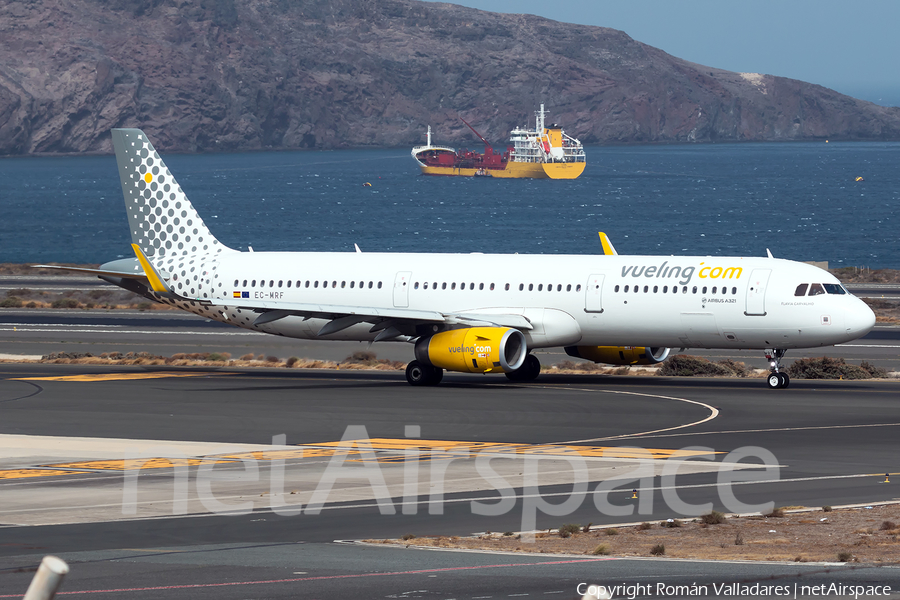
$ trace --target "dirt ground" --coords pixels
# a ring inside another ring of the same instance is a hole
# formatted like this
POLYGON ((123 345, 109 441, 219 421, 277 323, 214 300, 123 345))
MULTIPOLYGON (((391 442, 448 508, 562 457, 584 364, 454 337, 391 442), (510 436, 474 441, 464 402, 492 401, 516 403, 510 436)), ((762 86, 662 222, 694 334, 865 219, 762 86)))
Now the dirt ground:
POLYGON ((876 505, 864 508, 825 510, 783 510, 784 516, 727 517, 722 524, 706 525, 698 519, 680 521, 681 527, 672 526, 674 522, 651 522, 641 525, 591 529, 585 534, 579 525, 578 532, 564 538, 558 530, 536 534, 535 543, 525 543, 514 533, 488 533, 475 537, 414 537, 410 539, 370 540, 366 542, 429 547, 494 550, 515 552, 602 555, 621 557, 648 556, 655 555, 676 558, 719 560, 888 563, 900 564, 900 504, 876 505), (665 548, 659 555, 660 545, 665 548))

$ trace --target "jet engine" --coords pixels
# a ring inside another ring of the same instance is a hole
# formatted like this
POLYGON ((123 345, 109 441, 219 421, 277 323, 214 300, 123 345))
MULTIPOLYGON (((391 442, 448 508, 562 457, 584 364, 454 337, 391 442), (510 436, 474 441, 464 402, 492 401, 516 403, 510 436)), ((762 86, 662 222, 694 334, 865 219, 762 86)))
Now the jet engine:
POLYGON ((485 373, 489 372, 508 373, 521 367, 527 355, 527 347, 524 335, 517 329, 497 327, 472 327, 441 332, 417 341, 415 348, 416 359, 423 364, 458 372, 485 373))
POLYGON ((616 365, 645 365, 654 364, 664 361, 669 353, 669 348, 634 347, 628 346, 570 346, 565 348, 566 353, 570 356, 581 358, 595 362, 616 365))

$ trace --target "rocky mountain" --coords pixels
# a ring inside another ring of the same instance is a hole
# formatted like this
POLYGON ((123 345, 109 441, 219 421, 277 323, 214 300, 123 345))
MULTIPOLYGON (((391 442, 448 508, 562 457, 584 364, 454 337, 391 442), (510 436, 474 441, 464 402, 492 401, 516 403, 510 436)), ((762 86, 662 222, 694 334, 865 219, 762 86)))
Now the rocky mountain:
POLYGON ((270 148, 328 148, 362 146, 409 146, 422 142, 426 125, 432 125, 436 141, 479 147, 477 141, 459 120, 461 115, 499 147, 504 147, 510 129, 525 124, 542 101, 552 113, 549 118, 586 143, 745 140, 852 139, 900 139, 900 110, 857 100, 816 85, 768 75, 735 73, 682 61, 613 29, 565 24, 534 16, 496 14, 452 5, 408 0, 7 0, 0 4, 0 155, 111 151, 110 128, 132 126, 144 128, 160 150, 186 152, 270 148))

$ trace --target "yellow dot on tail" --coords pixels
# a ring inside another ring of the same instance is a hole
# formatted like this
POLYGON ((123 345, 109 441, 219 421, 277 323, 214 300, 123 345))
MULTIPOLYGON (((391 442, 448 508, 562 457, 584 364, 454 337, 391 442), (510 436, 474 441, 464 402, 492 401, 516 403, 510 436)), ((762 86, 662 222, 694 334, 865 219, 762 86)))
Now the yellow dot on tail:
POLYGON ((148 173, 145 174, 144 179, 147 182, 145 183, 150 183, 152 180, 152 174, 148 172, 148 173))

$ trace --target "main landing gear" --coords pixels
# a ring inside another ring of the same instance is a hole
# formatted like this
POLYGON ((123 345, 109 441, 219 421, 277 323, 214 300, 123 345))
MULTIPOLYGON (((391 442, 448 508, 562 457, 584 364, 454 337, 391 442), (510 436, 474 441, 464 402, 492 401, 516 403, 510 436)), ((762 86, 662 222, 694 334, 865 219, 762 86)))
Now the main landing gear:
POLYGON ((511 381, 530 381, 536 379, 540 373, 541 369, 541 365, 538 358, 532 354, 528 354, 520 368, 510 372, 506 373, 506 377, 511 381))
POLYGON ((775 389, 786 388, 790 385, 790 380, 787 373, 781 372, 781 361, 786 351, 783 349, 766 350, 766 358, 769 362, 770 366, 770 373, 767 378, 767 384, 770 389, 775 389))
POLYGON ((443 375, 443 369, 423 364, 416 360, 412 360, 408 365, 406 369, 406 377, 409 384, 414 386, 437 385, 441 382, 443 375))

